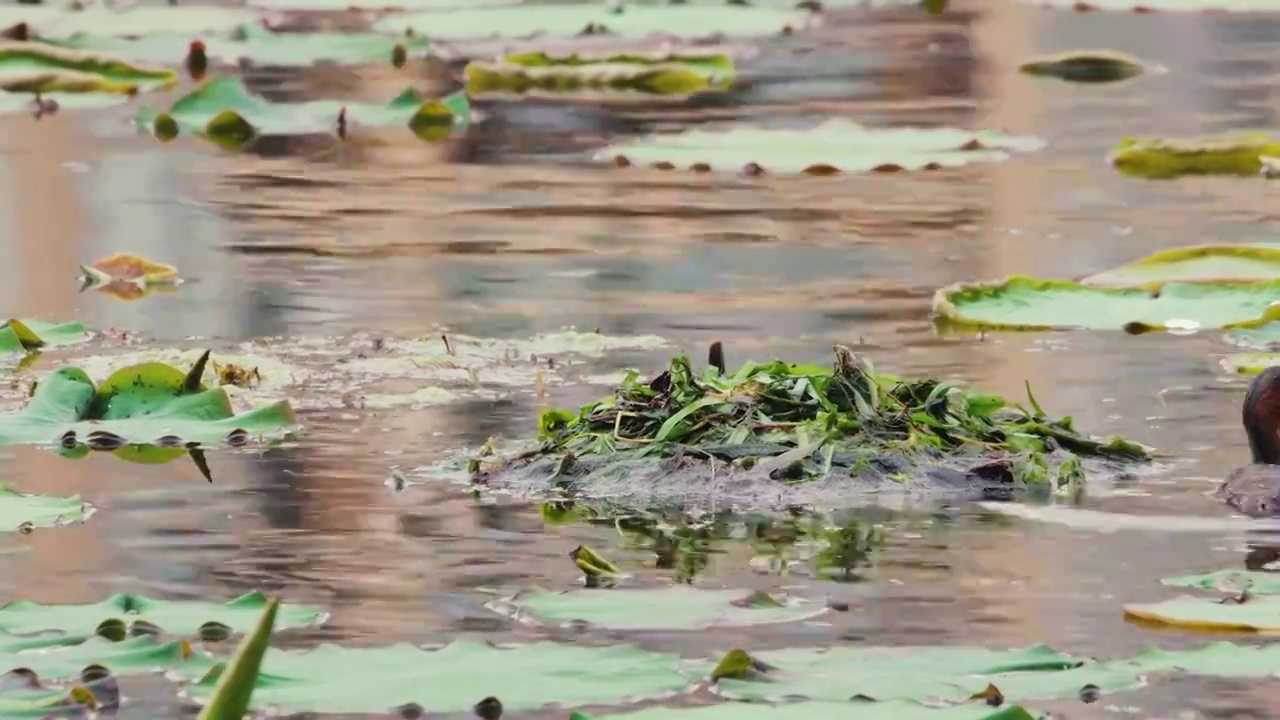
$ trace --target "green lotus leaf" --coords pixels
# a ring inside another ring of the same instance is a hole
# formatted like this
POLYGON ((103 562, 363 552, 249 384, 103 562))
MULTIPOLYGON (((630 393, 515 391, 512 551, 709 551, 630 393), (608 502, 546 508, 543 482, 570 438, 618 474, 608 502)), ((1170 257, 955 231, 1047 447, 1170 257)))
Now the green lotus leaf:
POLYGON ((1271 352, 1280 351, 1280 322, 1275 322, 1253 327, 1237 328, 1229 330, 1224 338, 1230 343, 1239 347, 1271 352))
POLYGON ((66 498, 47 495, 34 495, 21 493, 7 487, 0 486, 0 531, 7 530, 11 531, 26 530, 37 527, 51 527, 85 520, 97 509, 77 496, 66 498))
POLYGON ((100 637, 84 638, 80 636, 43 636, 31 638, 18 638, 0 635, 0 672, 9 672, 21 668, 28 668, 45 679, 56 681, 80 679, 84 670, 91 665, 105 666, 115 676, 148 673, 171 669, 185 662, 192 652, 190 644, 182 639, 163 643, 149 635, 139 636, 116 642, 100 637), (8 643, 22 646, 11 649, 8 643), (71 644, 65 640, 77 640, 71 644))
MULTIPOLYGON (((234 34, 223 36, 206 36, 202 38, 210 61, 234 66, 246 61, 258 66, 308 66, 324 61, 347 64, 391 63, 397 46, 403 47, 406 58, 419 58, 428 55, 429 43, 423 38, 395 38, 369 33, 275 33, 256 25, 247 25, 234 34)), ((125 38, 93 34, 76 35, 58 42, 60 46, 104 52, 145 62, 175 64, 187 57, 192 36, 178 33, 164 33, 125 38)))
POLYGON ((492 93, 557 95, 579 93, 633 93, 643 97, 652 95, 682 97, 705 91, 728 89, 729 82, 711 79, 705 74, 679 64, 659 65, 598 63, 589 65, 537 67, 502 63, 471 62, 465 69, 466 91, 472 96, 492 93))
MULTIPOLYGON (((549 642, 500 647, 482 643, 456 641, 438 649, 424 649, 405 643, 379 648, 351 648, 326 645, 302 653, 273 649, 267 652, 252 700, 252 707, 274 706, 289 712, 382 713, 404 704, 419 703, 427 713, 456 713, 468 710, 480 699, 497 691, 507 711, 534 709, 553 703, 569 707, 664 695, 684 688, 687 680, 675 671, 679 656, 653 653, 632 646, 588 647, 549 642)), ((202 678, 188 692, 199 703, 207 700, 222 669, 214 659, 195 657, 172 673, 185 678, 202 678)))
MULTIPOLYGON (((217 623, 236 632, 246 632, 254 628, 268 601, 262 593, 252 592, 225 603, 198 601, 168 601, 118 593, 94 604, 43 605, 24 601, 11 602, 0 607, 0 629, 15 633, 54 631, 75 634, 92 634, 107 620, 116 619, 131 623, 144 622, 170 633, 196 636, 207 623, 217 623)), ((323 623, 329 616, 324 610, 311 606, 286 604, 279 609, 277 628, 312 626, 323 623)))
POLYGON ((1085 50, 1068 52, 1036 59, 1022 64, 1019 69, 1023 73, 1036 76, 1053 77, 1072 82, 1091 83, 1102 83, 1119 81, 1135 77, 1149 70, 1142 61, 1122 53, 1105 50, 1085 50))
POLYGON ((913 128, 871 129, 846 120, 834 119, 808 129, 734 127, 720 130, 693 129, 678 133, 649 136, 607 147, 597 152, 593 159, 623 165, 654 165, 659 167, 731 171, 754 169, 774 173, 799 173, 825 175, 840 172, 886 171, 932 169, 1003 160, 1015 152, 1032 152, 1045 144, 1037 138, 1009 136, 990 132, 913 128))
POLYGON ((748 659, 758 661, 752 666, 770 668, 762 671, 751 671, 741 678, 726 673, 725 661, 694 664, 689 670, 705 677, 716 671, 715 691, 728 697, 757 700, 793 697, 827 701, 845 701, 857 695, 876 701, 943 699, 962 702, 993 684, 1013 703, 1036 698, 1075 698, 1084 685, 1094 684, 1104 691, 1124 690, 1139 685, 1138 672, 1127 666, 1115 667, 1061 654, 1044 645, 1014 650, 994 650, 977 647, 847 647, 783 649, 751 653, 748 659))
POLYGON ((1140 9, 1146 12, 1203 12, 1212 10, 1217 11, 1242 12, 1271 12, 1280 7, 1275 0, 1219 0, 1212 2, 1201 0, 1028 0, 1037 4, 1072 8, 1078 11, 1105 11, 1134 12, 1140 9))
POLYGON ((721 34, 731 37, 748 37, 774 35, 791 30, 798 31, 817 21, 806 12, 800 11, 728 6, 627 6, 620 12, 614 12, 605 2, 579 5, 548 5, 542 4, 396 14, 387 15, 374 25, 374 31, 398 35, 409 33, 425 35, 436 40, 480 39, 490 37, 521 38, 537 35, 573 37, 592 32, 607 32, 621 37, 634 38, 655 35, 674 35, 687 40, 721 34))
POLYGON ((1271 307, 1280 292, 1280 281, 1247 283, 1199 283, 1167 282, 1157 289, 1096 287, 1065 280, 1047 280, 1014 275, 1000 282, 955 284, 936 291, 932 308, 940 325, 996 331, 1035 331, 1065 329, 1125 330, 1132 333, 1163 330, 1192 331, 1199 329, 1260 326, 1280 313, 1280 306, 1271 307))
POLYGON ((1221 138, 1193 139, 1126 139, 1120 142, 1109 158, 1110 163, 1123 174, 1150 179, 1169 179, 1187 175, 1259 176, 1263 168, 1262 156, 1280 156, 1280 142, 1263 135, 1241 135, 1221 138))
POLYGON ((80 685, 69 688, 48 687, 28 673, 11 673, 0 675, 0 718, 38 720, 51 717, 62 718, 89 718, 98 716, 93 712, 97 703, 92 684, 88 686, 80 685))
POLYGON ((1168 586, 1185 587, 1232 592, 1247 590, 1251 593, 1263 595, 1280 595, 1280 573, 1271 572, 1225 569, 1206 574, 1180 576, 1161 579, 1161 583, 1168 586))
POLYGON ((533 68, 587 68, 598 65, 615 66, 659 66, 678 65, 707 76, 731 76, 735 74, 735 64, 728 53, 717 51, 700 51, 692 49, 649 53, 634 52, 624 53, 592 53, 580 52, 564 54, 552 54, 540 51, 525 52, 506 55, 501 61, 505 64, 533 68))
POLYGON ((12 4, 0 6, 0 28, 8 28, 26 22, 31 33, 42 40, 62 39, 81 34, 92 34, 98 36, 131 37, 163 33, 196 36, 208 33, 229 33, 242 26, 261 23, 260 12, 240 7, 204 5, 162 6, 138 6, 122 12, 103 4, 96 4, 74 11, 52 5, 12 4))
POLYGON ((29 403, 21 410, 0 416, 0 444, 40 444, 58 442, 67 447, 80 443, 111 450, 126 444, 156 444, 178 446, 224 442, 245 442, 254 437, 274 436, 296 425, 294 413, 287 401, 275 402, 235 415, 224 388, 206 389, 199 381, 187 384, 187 373, 162 363, 143 363, 118 370, 97 387, 83 370, 75 367, 61 368, 39 382, 29 403))
POLYGON ((526 592, 490 605, 494 610, 548 625, 561 625, 575 621, 584 621, 600 627, 616 630, 646 630, 655 629, 691 630, 715 627, 735 627, 806 620, 822 614, 827 610, 824 605, 793 600, 778 601, 765 594, 746 590, 706 590, 678 585, 661 589, 578 590, 567 592, 526 592))
POLYGON ((1147 287, 1153 289, 1167 282, 1246 282, 1262 280, 1280 280, 1280 248, 1267 245, 1240 244, 1236 245, 1201 245, 1164 250, 1121 266, 1083 279, 1081 284, 1117 287, 1147 287))
POLYGON ((406 126, 421 137, 430 137, 439 130, 445 135, 466 127, 470 120, 470 107, 464 93, 457 93, 441 99, 427 99, 410 89, 386 104, 322 100, 299 103, 276 103, 251 94, 238 77, 227 77, 208 81, 191 93, 175 102, 166 113, 160 114, 144 108, 137 117, 137 124, 165 139, 164 125, 171 122, 176 132, 200 135, 224 147, 237 148, 259 136, 275 135, 330 134, 335 132, 339 115, 344 112, 348 123, 373 127, 406 126))
POLYGON ((521 0, 478 0, 474 3, 463 0, 252 0, 249 4, 254 7, 284 12, 337 11, 361 10, 372 11, 396 10, 419 11, 436 11, 474 7, 504 6, 518 4, 521 0))
POLYGON ((56 323, 30 319, 10 319, 0 324, 0 353, 22 353, 50 346, 67 345, 82 342, 88 339, 88 334, 82 324, 78 322, 56 323))
MULTIPOLYGON (((1145 623, 1195 631, 1280 632, 1280 596, 1249 597, 1243 602, 1223 602, 1219 599, 1213 599, 1185 596, 1157 603, 1138 603, 1124 605, 1124 613, 1127 618, 1145 623)), ((1277 663, 1272 669, 1280 672, 1280 651, 1275 656, 1277 663)))
POLYGON ((913 702, 898 701, 851 704, 846 702, 805 702, 774 705, 758 703, 724 703, 716 705, 690 708, 654 707, 626 713, 614 713, 592 716, 581 713, 573 713, 569 720, 591 720, 595 718, 614 720, 847 720, 852 717, 862 720, 1035 720, 1036 716, 1016 704, 993 708, 982 701, 944 708, 933 707, 913 702))
POLYGON ((0 41, 0 89, 8 92, 73 93, 102 93, 132 95, 150 88, 175 83, 178 76, 173 71, 162 68, 137 65, 112 55, 55 46, 39 42, 0 41))

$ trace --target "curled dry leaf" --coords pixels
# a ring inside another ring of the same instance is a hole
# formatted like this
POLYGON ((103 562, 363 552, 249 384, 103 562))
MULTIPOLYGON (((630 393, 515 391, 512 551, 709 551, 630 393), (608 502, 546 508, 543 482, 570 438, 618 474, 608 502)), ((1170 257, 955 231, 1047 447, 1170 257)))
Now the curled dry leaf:
POLYGON ((123 299, 135 299, 143 296, 153 289, 163 287, 171 287, 183 282, 174 266, 154 262, 138 256, 125 253, 119 253, 85 265, 81 265, 82 279, 81 291, 92 288, 123 299))

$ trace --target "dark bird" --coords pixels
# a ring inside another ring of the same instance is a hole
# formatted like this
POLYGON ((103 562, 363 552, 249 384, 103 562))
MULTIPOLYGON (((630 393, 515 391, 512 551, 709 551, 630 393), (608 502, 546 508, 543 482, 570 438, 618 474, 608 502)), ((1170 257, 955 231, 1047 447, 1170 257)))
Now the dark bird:
POLYGON ((1242 419, 1252 454, 1252 464, 1233 470, 1215 492, 1216 497, 1232 508, 1246 515, 1257 517, 1280 515, 1280 367, 1270 367, 1256 377, 1249 386, 1243 404, 1242 419))
POLYGON ((208 65, 208 61, 205 44, 199 40, 195 40, 190 43, 186 61, 186 67, 191 78, 198 81, 204 77, 207 71, 208 65))

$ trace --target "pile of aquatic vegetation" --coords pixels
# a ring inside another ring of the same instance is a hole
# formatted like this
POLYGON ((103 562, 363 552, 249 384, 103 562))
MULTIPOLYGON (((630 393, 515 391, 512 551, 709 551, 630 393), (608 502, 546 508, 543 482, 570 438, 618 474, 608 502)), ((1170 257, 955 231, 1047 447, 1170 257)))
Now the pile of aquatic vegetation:
POLYGON ((681 168, 696 171, 740 171, 753 175, 764 173, 822 175, 859 172, 894 172, 906 170, 931 170, 1005 160, 1015 153, 1036 151, 1045 144, 1037 138, 1011 136, 986 131, 974 132, 941 128, 911 128, 871 129, 846 120, 832 119, 810 129, 735 127, 717 130, 692 129, 672 134, 652 135, 606 147, 594 154, 594 159, 622 166, 641 165, 666 170, 681 168))
POLYGON ((1280 248, 1266 245, 1203 245, 1162 251, 1111 270, 1081 280, 1043 279, 1015 275, 999 281, 955 284, 938 289, 933 299, 934 321, 940 331, 1037 331, 1071 329, 1120 330, 1134 334, 1157 331, 1184 333, 1216 328, 1259 328, 1280 317, 1280 308, 1275 301, 1280 295, 1280 248))
POLYGON ((1067 52, 1040 58, 1023 63, 1019 71, 1029 75, 1057 78, 1071 82, 1092 83, 1107 83, 1129 79, 1154 70, 1162 72, 1161 68, 1148 67, 1141 61, 1126 54, 1105 50, 1084 50, 1067 52))
POLYGON ((683 98, 702 92, 727 90, 731 87, 735 71, 731 58, 725 53, 689 51, 642 54, 601 54, 594 56, 578 53, 555 57, 544 52, 532 52, 509 55, 497 62, 471 62, 465 70, 467 92, 473 95, 492 93, 524 95, 523 94, 610 96, 621 94, 683 98))
POLYGON ((907 486, 923 474, 923 489, 1007 494, 1022 483, 1067 485, 1083 478, 1082 458, 1098 458, 1116 462, 1144 462, 1150 457, 1144 448, 1119 438, 1102 441, 1077 433, 1069 418, 1049 419, 1027 391, 1032 408, 934 379, 911 380, 875 373, 868 361, 837 344, 833 369, 776 361, 760 364, 748 362, 732 373, 726 371, 718 342, 712 348, 710 369, 698 374, 683 354, 671 361, 669 369, 647 382, 632 371, 612 396, 574 411, 546 410, 539 419, 539 447, 506 459, 471 461, 472 482, 506 487, 524 483, 584 489, 590 495, 723 492, 744 491, 756 497, 777 498, 779 483, 802 484, 822 480, 826 490, 855 493, 907 486))
POLYGON ((1170 179, 1189 175, 1270 176, 1268 160, 1280 155, 1280 141, 1263 134, 1234 134, 1221 137, 1192 139, 1128 138, 1122 140, 1109 156, 1109 163, 1123 174, 1150 179, 1170 179))
POLYGON ((262 136, 321 134, 345 139, 352 128, 405 126, 423 140, 441 140, 465 131, 471 120, 471 109, 465 93, 459 92, 440 99, 428 99, 409 88, 387 104, 322 100, 297 103, 276 103, 251 94, 238 77, 226 77, 208 81, 173 104, 167 112, 158 112, 146 107, 140 109, 135 123, 163 142, 171 141, 181 133, 198 135, 224 148, 237 149, 262 136))

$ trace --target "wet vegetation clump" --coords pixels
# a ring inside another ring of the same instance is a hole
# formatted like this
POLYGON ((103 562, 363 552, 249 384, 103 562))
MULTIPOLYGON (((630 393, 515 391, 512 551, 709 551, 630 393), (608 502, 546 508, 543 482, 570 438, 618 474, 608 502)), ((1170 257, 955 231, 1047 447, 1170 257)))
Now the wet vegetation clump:
POLYGON ((923 489, 981 489, 983 497, 1001 497, 1024 485, 1047 485, 1056 490, 1083 480, 1085 457, 1115 463, 1145 462, 1151 458, 1145 448, 1120 438, 1101 440, 1076 432, 1070 418, 1049 419, 1028 390, 1030 408, 937 379, 911 380, 875 373, 870 362, 837 344, 832 369, 774 361, 761 364, 750 362, 728 374, 719 342, 711 348, 711 368, 697 375, 684 355, 672 359, 669 369, 647 382, 630 372, 613 396, 588 405, 576 413, 551 408, 539 420, 540 447, 489 465, 479 458, 470 463, 473 482, 489 483, 519 475, 549 477, 557 485, 591 482, 594 491, 611 483, 637 490, 655 483, 738 483, 755 480, 796 484, 840 482, 837 488, 872 489, 885 483, 923 485, 923 489))

